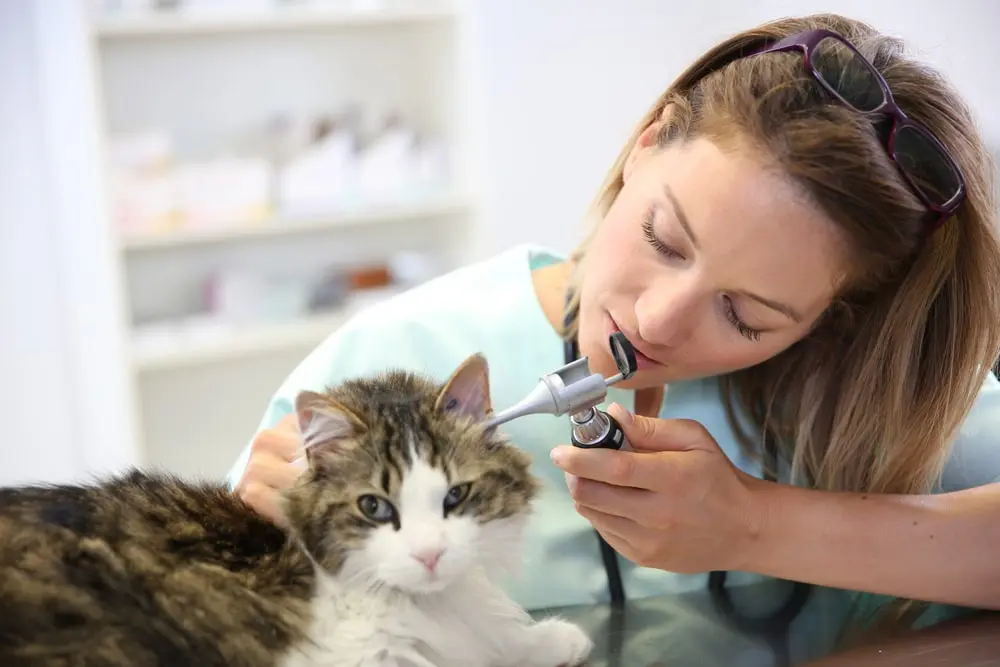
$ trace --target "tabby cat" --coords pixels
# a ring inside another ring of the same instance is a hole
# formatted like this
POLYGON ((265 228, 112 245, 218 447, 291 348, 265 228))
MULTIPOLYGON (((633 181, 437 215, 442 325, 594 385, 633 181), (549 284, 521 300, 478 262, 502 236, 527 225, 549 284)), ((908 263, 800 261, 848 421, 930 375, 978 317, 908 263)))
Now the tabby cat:
POLYGON ((518 538, 538 488, 527 456, 483 423, 491 408, 486 360, 473 354, 442 384, 399 370, 348 381, 324 393, 302 392, 295 401, 307 466, 283 498, 287 529, 267 522, 222 485, 187 483, 171 476, 136 472, 91 485, 25 486, 0 490, 0 665, 7 667, 321 667, 555 667, 582 663, 593 647, 583 630, 559 618, 533 619, 504 594, 496 577, 518 561, 518 538))

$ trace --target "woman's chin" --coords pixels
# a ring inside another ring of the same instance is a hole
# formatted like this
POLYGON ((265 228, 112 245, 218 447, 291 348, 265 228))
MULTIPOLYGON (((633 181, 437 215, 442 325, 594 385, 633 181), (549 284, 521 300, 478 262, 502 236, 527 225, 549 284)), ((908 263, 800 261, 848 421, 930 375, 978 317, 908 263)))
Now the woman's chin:
POLYGON ((633 391, 647 389, 658 388, 674 380, 668 368, 660 366, 656 369, 649 369, 637 371, 632 377, 612 385, 618 389, 633 390, 633 391))

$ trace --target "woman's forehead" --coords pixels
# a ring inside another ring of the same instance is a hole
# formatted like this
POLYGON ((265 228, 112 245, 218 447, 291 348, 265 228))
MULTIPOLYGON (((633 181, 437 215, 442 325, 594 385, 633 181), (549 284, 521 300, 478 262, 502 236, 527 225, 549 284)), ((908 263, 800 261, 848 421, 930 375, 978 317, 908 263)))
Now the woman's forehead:
POLYGON ((694 140, 676 148, 667 149, 657 161, 656 169, 649 172, 651 189, 657 180, 672 196, 664 195, 669 214, 677 207, 698 243, 698 254, 714 280, 731 284, 731 288, 751 291, 789 304, 806 312, 825 308, 847 271, 847 255, 835 224, 794 185, 774 168, 750 151, 723 151, 707 140, 694 140))

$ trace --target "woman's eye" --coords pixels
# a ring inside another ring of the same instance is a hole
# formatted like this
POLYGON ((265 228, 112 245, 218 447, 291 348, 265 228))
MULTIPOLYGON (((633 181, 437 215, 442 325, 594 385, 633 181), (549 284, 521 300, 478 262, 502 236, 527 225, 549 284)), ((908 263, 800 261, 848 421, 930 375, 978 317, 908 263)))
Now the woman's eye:
POLYGON ((664 243, 656 235, 653 228, 654 218, 654 210, 650 209, 645 218, 642 225, 643 234, 647 242, 658 252, 668 257, 683 259, 683 255, 674 249, 664 243))
POLYGON ((397 515, 394 507, 391 502, 381 497, 374 495, 363 495, 358 500, 358 506, 361 512, 371 520, 381 523, 387 523, 393 521, 397 515))
POLYGON ((747 325, 740 319, 737 313, 730 297, 726 296, 724 300, 727 318, 740 334, 749 340, 758 341, 762 332, 747 325))
POLYGON ((464 483, 453 486, 448 492, 444 500, 444 509, 446 513, 456 508, 467 496, 471 485, 468 483, 464 483))

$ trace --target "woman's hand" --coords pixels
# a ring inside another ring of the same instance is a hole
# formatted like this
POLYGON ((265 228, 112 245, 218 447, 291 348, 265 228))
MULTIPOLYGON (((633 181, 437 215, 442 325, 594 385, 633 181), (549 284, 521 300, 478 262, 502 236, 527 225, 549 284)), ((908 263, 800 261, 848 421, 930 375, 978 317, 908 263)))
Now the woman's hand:
POLYGON ((640 565, 681 573, 698 573, 713 570, 740 570, 748 561, 762 531, 766 506, 758 490, 767 483, 741 472, 728 459, 705 428, 695 421, 674 419, 665 420, 634 416, 615 404, 609 413, 618 420, 635 453, 603 449, 587 450, 567 445, 554 448, 551 459, 567 473, 567 481, 578 510, 618 553, 640 565))
POLYGON ((279 506, 279 493, 293 484, 304 468, 295 462, 303 455, 296 416, 293 412, 281 420, 274 428, 261 431, 253 441, 248 462, 241 479, 236 488, 236 493, 257 512, 279 525, 283 524, 285 520, 279 506))

